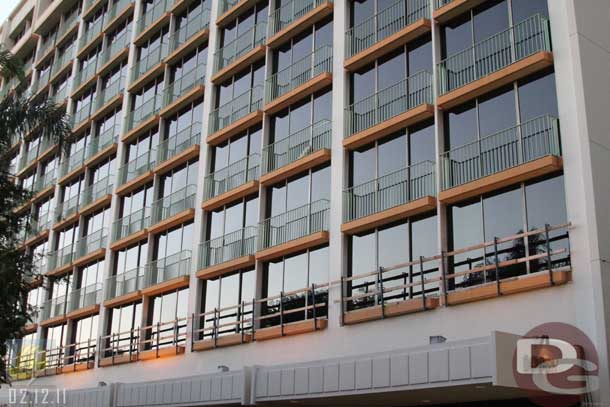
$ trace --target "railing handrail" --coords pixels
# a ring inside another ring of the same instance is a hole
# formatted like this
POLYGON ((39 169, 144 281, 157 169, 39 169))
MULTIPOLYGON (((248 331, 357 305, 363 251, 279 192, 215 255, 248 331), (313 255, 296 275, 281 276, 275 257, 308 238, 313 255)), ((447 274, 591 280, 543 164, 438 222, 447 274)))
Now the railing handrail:
POLYGON ((260 175, 261 158, 259 153, 253 153, 241 159, 205 176, 204 181, 204 199, 208 199, 221 194, 246 183, 246 182, 258 179, 260 175), (236 182, 231 183, 230 180, 241 176, 236 182))
POLYGON ((354 189, 357 189, 369 185, 374 185, 382 183, 382 181, 386 179, 390 179, 399 174, 414 169, 414 168, 427 166, 434 170, 435 162, 430 160, 424 160, 408 166, 399 169, 375 178, 369 181, 349 187, 344 189, 344 193, 353 193, 354 189))
POLYGON ((256 241, 258 233, 258 229, 256 225, 251 225, 202 242, 199 246, 199 268, 205 268, 215 264, 219 264, 240 257, 247 255, 252 255, 256 250, 256 241), (225 257, 225 249, 230 250, 229 256, 225 257), (239 244, 239 247, 232 251, 234 244, 239 244), (246 241, 252 239, 252 243, 248 245, 246 241), (215 252, 217 250, 221 252, 219 254, 215 252), (214 251, 214 255, 212 257, 212 251, 214 251))
POLYGON ((202 8, 207 3, 201 3, 202 9, 196 14, 189 13, 183 25, 170 36, 170 41, 172 46, 172 50, 176 49, 186 42, 194 35, 198 32, 208 27, 209 27, 210 15, 210 8, 208 7, 202 8), (196 27, 195 31, 189 35, 188 34, 189 29, 193 29, 193 27, 196 27), (181 35, 179 34, 187 32, 184 39, 181 40, 181 35))
POLYGON ((214 71, 216 72, 230 64, 242 55, 265 41, 266 37, 267 21, 259 21, 250 28, 219 48, 214 54, 214 71), (241 49, 234 49, 230 53, 231 48, 236 48, 239 43, 249 36, 253 39, 241 49), (225 53, 229 53, 231 55, 224 56, 225 53), (260 34, 260 38, 256 37, 260 34))
POLYGON ((275 34, 284 28, 286 24, 290 24, 310 11, 324 3, 332 3, 334 0, 292 0, 278 8, 271 10, 269 23, 271 35, 275 34), (287 21, 281 21, 281 18, 285 16, 284 10, 292 10, 287 21), (298 10, 294 8, 295 3, 305 6, 298 10))
POLYGON ((189 184, 167 195, 152 202, 151 206, 153 211, 158 210, 161 208, 168 208, 178 203, 179 202, 186 201, 194 197, 196 193, 197 185, 195 184, 189 184), (176 200, 177 196, 179 198, 176 200))
POLYGON ((263 220, 261 223, 263 223, 286 216, 292 213, 296 213, 302 210, 319 203, 325 203, 327 204, 326 208, 321 209, 322 211, 327 210, 330 208, 330 201, 327 199, 321 199, 314 201, 301 206, 279 214, 269 217, 263 220))

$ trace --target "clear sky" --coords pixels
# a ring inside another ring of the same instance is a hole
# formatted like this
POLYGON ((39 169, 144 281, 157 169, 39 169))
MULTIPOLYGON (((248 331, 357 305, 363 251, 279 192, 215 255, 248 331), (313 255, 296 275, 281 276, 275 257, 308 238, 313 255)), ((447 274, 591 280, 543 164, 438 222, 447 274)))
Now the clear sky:
POLYGON ((4 22, 9 15, 19 2, 21 0, 0 0, 0 24, 4 22))

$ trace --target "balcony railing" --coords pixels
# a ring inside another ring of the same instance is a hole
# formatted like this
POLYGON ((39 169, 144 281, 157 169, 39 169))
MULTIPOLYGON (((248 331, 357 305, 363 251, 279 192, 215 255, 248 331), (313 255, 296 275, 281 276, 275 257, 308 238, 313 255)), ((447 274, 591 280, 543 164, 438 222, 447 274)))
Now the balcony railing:
POLYGON ((322 199, 267 219, 260 223, 259 230, 258 246, 260 250, 275 246, 303 237, 322 231, 328 230, 329 224, 329 209, 330 205, 329 201, 322 199))
POLYGON ((69 156, 64 160, 61 166, 60 175, 62 177, 74 170, 82 166, 85 160, 85 156, 86 150, 85 145, 75 152, 71 152, 69 156))
POLYGON ((366 49, 392 35, 398 32, 404 28, 424 18, 430 18, 429 0, 401 0, 382 10, 360 23, 349 29, 346 33, 346 57, 348 58, 366 49))
POLYGON ((133 3, 133 0, 121 0, 119 1, 114 3, 106 12, 104 16, 104 24, 111 22, 114 18, 118 16, 120 12, 124 10, 129 4, 133 3))
POLYGON ((441 155, 442 189, 448 189, 516 166, 548 155, 561 156, 558 119, 548 116, 543 116, 473 142, 453 149, 441 155))
POLYGON ((74 89, 78 88, 81 85, 90 79, 95 73, 97 69, 98 64, 98 60, 96 57, 94 61, 90 61, 84 69, 79 70, 75 76, 74 81, 74 89))
POLYGON ((96 348, 95 338, 90 340, 46 350, 40 350, 36 351, 35 362, 35 370, 40 371, 48 369, 55 369, 59 373, 63 373, 71 371, 77 371, 77 365, 86 365, 86 369, 93 368, 95 360, 96 348))
POLYGON ((74 257, 74 244, 71 244, 56 251, 49 253, 48 266, 48 272, 56 269, 67 265, 71 263, 74 257))
POLYGON ((266 39, 266 33, 267 25, 265 21, 258 23, 248 30, 242 33, 237 37, 216 52, 214 56, 214 72, 216 72, 231 64, 254 48, 264 43, 266 39))
POLYGON ((151 216, 151 212, 149 207, 145 207, 116 220, 113 224, 113 233, 112 240, 117 241, 145 229, 150 226, 151 216))
POLYGON ((196 14, 188 14, 187 18, 181 20, 182 26, 177 29, 170 39, 171 51, 178 49, 181 45, 185 43, 196 34, 204 29, 208 28, 210 19, 210 10, 206 8, 201 10, 196 14))
POLYGON ((199 261, 199 269, 203 269, 245 256, 252 255, 256 252, 257 227, 253 226, 247 227, 205 242, 200 244, 199 261))
POLYGON ((74 311, 98 304, 100 304, 102 299, 102 283, 95 283, 90 285, 74 290, 69 294, 70 300, 68 304, 68 312, 74 311))
POLYGON ((270 76, 266 81, 266 102, 268 103, 281 96, 293 90, 319 75, 326 72, 332 72, 332 47, 328 46, 322 46, 303 58, 295 62, 290 66, 270 76))
POLYGON ((50 171, 41 176, 35 181, 32 192, 37 193, 47 188, 52 185, 56 182, 55 170, 50 170, 50 171))
POLYGON ((74 28, 74 27, 78 22, 80 15, 77 11, 75 11, 68 17, 63 21, 58 32, 57 37, 59 39, 64 36, 67 32, 74 28))
POLYGON ((449 57, 438 64, 439 86, 439 94, 444 94, 487 76, 540 51, 551 51, 551 42, 549 22, 545 17, 537 14, 513 26, 506 30, 476 44, 472 47, 449 57))
POLYGON ((185 73, 183 73, 181 77, 175 78, 174 82, 168 84, 164 91, 164 105, 167 106, 176 100, 188 93, 192 89, 205 83, 205 73, 206 67, 204 64, 200 64, 191 70, 185 73))
POLYGON ((347 107, 345 110, 346 130, 346 137, 372 127, 400 114, 408 111, 418 106, 425 104, 433 104, 432 85, 432 74, 426 71, 422 71, 407 78, 347 107))
POLYGON ((121 75, 114 78, 112 82, 107 83, 105 88, 100 91, 95 100, 95 109, 93 110, 98 110, 115 97, 123 92, 125 83, 125 76, 121 75))
POLYGON ((188 209, 195 208, 196 185, 188 185, 152 203, 152 224, 154 224, 170 218, 188 209))
POLYGON ((87 29, 81 39, 79 45, 79 49, 82 49, 86 45, 93 40, 95 36, 99 35, 102 31, 104 17, 100 17, 91 25, 87 29))
POLYGON ((30 228, 26 234, 26 238, 30 238, 36 236, 43 231, 50 227, 50 219, 49 214, 50 213, 46 212, 38 215, 38 219, 31 219, 30 224, 30 228))
POLYGON ((343 206, 344 222, 350 221, 374 214, 394 207, 406 204, 426 196, 435 196, 436 187, 435 178, 435 163, 431 161, 424 161, 396 171, 360 185, 346 189, 343 194, 343 206))
POLYGON ((117 137, 120 133, 120 124, 115 124, 114 126, 106 129, 101 132, 97 137, 93 137, 88 147, 87 154, 86 158, 88 159, 94 156, 99 152, 103 150, 114 143, 117 137))
POLYGON ((90 117, 93 103, 91 102, 90 102, 80 107, 79 111, 75 111, 71 118, 71 123, 73 128, 77 127, 79 125, 85 121, 90 117))
POLYGON ((326 120, 322 120, 318 122, 294 133, 285 138, 268 145, 263 148, 263 173, 268 173, 294 162, 316 151, 326 148, 331 148, 332 136, 332 125, 330 121, 326 120))
POLYGON ((102 66, 108 62, 118 53, 122 50, 129 46, 131 38, 131 26, 127 29, 122 31, 120 35, 113 37, 112 40, 102 54, 99 65, 102 66))
POLYGON ((80 206, 83 207, 92 203, 103 197, 112 193, 113 186, 112 181, 113 175, 109 175, 86 187, 82 190, 81 195, 81 201, 80 206))
POLYGON ((148 287, 168 281, 178 277, 189 275, 191 262, 191 251, 185 250, 163 258, 153 261, 146 266, 144 281, 144 287, 148 287))
POLYGON ((108 234, 106 229, 102 228, 83 237, 76 242, 76 252, 75 257, 77 258, 85 256, 105 247, 106 245, 108 234))
POLYGON ((257 180, 260 175, 260 155, 254 153, 219 170, 206 176, 204 182, 204 201, 213 198, 240 186, 250 181, 257 180))
POLYGON ((176 134, 160 142, 157 151, 157 164, 160 164, 176 156, 190 147, 199 143, 201 138, 201 122, 194 122, 188 127, 180 131, 176 134))
POLYGON ((54 103, 58 105, 62 105, 65 101, 66 103, 68 87, 66 83, 63 87, 58 90, 56 90, 54 95, 52 95, 52 99, 54 103))
POLYGON ((45 87, 49 82, 51 74, 51 68, 49 68, 42 71, 41 71, 36 82, 36 83, 33 88, 33 92, 36 93, 45 87))
POLYGON ((151 117, 157 114, 163 106, 163 94, 155 94, 147 100, 143 102, 140 106, 135 109, 128 114, 127 123, 128 129, 132 129, 137 127, 137 126, 151 117))
POLYGON ((438 9, 444 6, 449 4, 455 0, 435 0, 434 5, 435 9, 438 9))
POLYGON ((156 151, 155 149, 145 152, 136 158, 119 168, 119 181, 121 185, 153 169, 155 165, 156 151))
POLYGON ((56 221, 59 221, 68 217, 73 214, 78 210, 80 195, 76 195, 58 204, 56 210, 56 221))
POLYGON ((56 36, 48 37, 47 41, 41 43, 41 45, 37 56, 37 60, 40 60, 42 56, 46 55, 51 48, 54 47, 56 42, 57 36, 55 35, 56 36))
POLYGON ((106 287, 105 294, 105 299, 107 300, 125 295, 144 288, 144 267, 137 267, 139 268, 132 269, 107 278, 105 286, 106 287))
POLYGON ((134 82, 139 78, 146 73, 151 69, 158 64, 168 55, 169 50, 169 46, 167 43, 159 42, 153 48, 149 49, 147 54, 143 57, 136 61, 132 69, 131 74, 131 81, 134 82))
POLYGON ((218 12, 218 16, 220 16, 227 11, 236 5, 239 1, 240 0, 219 0, 218 4, 219 8, 218 12))
POLYGON ((62 54, 56 58, 52 66, 51 75, 55 75, 58 72, 68 64, 73 62, 74 55, 74 45, 69 46, 62 54))
POLYGON ((291 1, 272 11, 270 18, 270 35, 273 35, 280 31, 292 23, 305 15, 320 5, 328 2, 332 2, 332 0, 291 0, 291 1))
POLYGON ((161 17, 164 13, 168 11, 173 4, 173 0, 156 0, 152 5, 152 7, 148 7, 142 17, 138 20, 137 27, 137 33, 139 34, 143 32, 145 28, 149 26, 161 17))
POLYGON ((210 117, 210 133, 213 133, 226 127, 245 116, 262 108, 263 96, 263 87, 258 85, 238 96, 211 112, 210 117))
POLYGON ((64 295, 48 300, 44 302, 41 309, 42 313, 41 319, 44 321, 49 319, 59 317, 65 315, 67 302, 64 295))

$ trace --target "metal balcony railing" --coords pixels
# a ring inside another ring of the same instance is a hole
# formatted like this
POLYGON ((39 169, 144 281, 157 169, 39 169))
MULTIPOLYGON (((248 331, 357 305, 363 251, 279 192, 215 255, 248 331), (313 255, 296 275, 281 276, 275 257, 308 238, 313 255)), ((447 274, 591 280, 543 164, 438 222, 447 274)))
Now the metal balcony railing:
POLYGON ((278 72, 271 75, 266 81, 265 92, 266 90, 265 101, 268 103, 281 96, 293 90, 319 75, 326 72, 332 73, 332 47, 328 46, 322 46, 303 58, 295 62, 290 66, 278 72))
POLYGON ((322 231, 327 231, 329 226, 329 210, 330 204, 328 200, 322 199, 267 219, 260 223, 259 227, 258 246, 259 250, 275 246, 306 236, 322 231))
POLYGON ((81 38, 79 45, 79 49, 81 49, 90 42, 92 41, 95 36, 99 35, 102 31, 103 24, 104 20, 103 17, 99 17, 92 25, 90 25, 81 38))
POLYGON ((160 142, 157 151, 157 165, 162 163, 176 156, 190 147, 199 143, 201 138, 201 122, 194 122, 188 127, 179 131, 179 132, 160 142))
POLYGON ((155 0, 152 6, 147 8, 142 17, 139 18, 137 24, 137 33, 139 34, 143 32, 145 28, 149 26, 157 20, 166 12, 167 12, 174 2, 173 0, 155 0))
POLYGON ((91 78, 96 72, 98 64, 98 58, 95 58, 94 61, 89 61, 89 62, 84 69, 79 70, 76 74, 74 78, 74 89, 78 88, 81 85, 91 78))
POLYGON ((444 94, 487 76, 540 51, 551 51, 551 42, 549 21, 544 17, 537 14, 495 35, 476 44, 472 47, 449 57, 438 64, 439 95, 444 94))
POLYGON ((80 196, 76 195, 58 204, 56 210, 56 221, 59 221, 68 217, 77 211, 79 206, 79 202, 80 196))
POLYGON ((82 190, 81 195, 81 201, 80 206, 83 207, 92 203, 103 197, 112 193, 113 186, 112 181, 113 175, 109 175, 86 187, 82 190))
POLYGON ((438 9, 444 6, 449 4, 455 0, 435 0, 434 5, 435 9, 438 9))
POLYGON ((93 103, 89 101, 89 103, 82 105, 80 109, 77 111, 75 111, 71 118, 71 123, 73 128, 77 127, 79 125, 89 118, 90 117, 93 103))
POLYGON ((145 207, 116 220, 113 224, 113 231, 112 240, 117 241, 132 234, 140 231, 150 226, 151 216, 151 211, 149 207, 145 207))
POLYGON ((64 295, 51 299, 44 302, 41 309, 41 317, 42 321, 65 315, 67 302, 64 295))
POLYGON ((119 1, 114 3, 106 12, 103 18, 105 26, 108 22, 111 22, 115 17, 119 15, 119 13, 125 9, 129 4, 133 3, 133 0, 121 0, 119 1))
POLYGON ((216 72, 231 64, 254 48, 262 44, 266 41, 266 33, 267 25, 265 21, 258 23, 248 30, 242 33, 237 37, 225 45, 216 52, 214 56, 214 72, 216 72))
POLYGON ((435 170, 435 163, 431 161, 424 161, 383 176, 371 181, 346 189, 343 193, 343 211, 344 223, 383 211, 391 208, 409 203, 423 197, 436 195, 435 170))
POLYGON ((177 29, 173 34, 170 39, 171 51, 178 49, 181 45, 185 43, 196 34, 204 29, 208 28, 210 19, 210 11, 208 8, 200 10, 197 14, 189 13, 186 19, 182 19, 181 22, 182 26, 177 29))
POLYGON ((136 61, 131 71, 131 81, 134 82, 163 60, 167 56, 169 52, 169 46, 167 43, 157 42, 155 46, 149 49, 147 53, 144 57, 140 56, 140 60, 136 61))
POLYGON ((263 147, 263 173, 268 173, 294 162, 301 158, 319 150, 326 148, 331 148, 332 136, 332 123, 328 120, 322 120, 318 122, 294 133, 285 138, 263 147))
POLYGON ((153 169, 155 165, 156 154, 156 150, 153 149, 145 152, 121 167, 119 169, 119 181, 121 185, 153 169))
POLYGON ((442 154, 440 158, 443 189, 451 188, 516 166, 549 155, 561 156, 561 151, 558 119, 548 116, 543 116, 473 142, 453 149, 442 154))
POLYGON ((320 5, 328 2, 332 2, 332 0, 291 0, 280 7, 272 11, 270 17, 269 26, 270 36, 275 34, 292 23, 305 15, 320 5))
POLYGON ((88 147, 87 154, 87 159, 92 157, 99 152, 102 151, 109 146, 113 144, 120 133, 120 126, 118 123, 111 127, 103 130, 97 137, 93 137, 88 147))
POLYGON ((424 18, 430 18, 429 0, 401 0, 388 7, 378 12, 362 22, 349 29, 346 33, 346 58, 353 56, 392 35, 398 32, 404 28, 424 18))
POLYGON ((174 80, 174 82, 168 84, 164 90, 163 96, 164 98, 164 106, 167 106, 184 95, 189 91, 199 85, 204 85, 205 81, 205 73, 206 67, 203 63, 195 67, 174 80))
POLYGON ((219 0, 218 4, 219 8, 218 12, 218 16, 220 16, 227 11, 236 5, 239 1, 240 0, 219 0))
POLYGON ((195 207, 196 185, 188 185, 152 203, 152 217, 151 224, 154 224, 170 218, 188 209, 192 209, 195 207))
POLYGON ((93 305, 100 304, 102 300, 102 283, 95 283, 90 285, 73 290, 69 295, 70 299, 68 303, 67 312, 70 312, 85 308, 93 305))
POLYGON ((70 153, 70 154, 62 163, 60 170, 60 176, 64 176, 74 170, 82 166, 86 158, 85 154, 86 152, 86 147, 84 146, 78 150, 70 153))
POLYGON ((157 114, 163 106, 163 94, 155 94, 145 101, 138 107, 133 110, 134 111, 129 112, 127 120, 127 126, 129 130, 136 128, 140 124, 151 117, 157 114))
POLYGON ((258 85, 254 87, 221 106, 213 110, 210 114, 210 119, 209 130, 211 134, 226 127, 249 114, 262 108, 263 96, 263 86, 258 85))
POLYGON ((245 256, 252 255, 256 252, 257 226, 250 226, 227 234, 214 239, 209 240, 200 244, 199 255, 199 269, 202 269, 219 264, 245 256))
POLYGON ((191 250, 185 250, 163 258, 153 261, 146 266, 144 280, 144 287, 148 287, 168 281, 178 277, 189 275, 191 262, 191 250))
POLYGON ((432 78, 432 74, 426 71, 422 71, 407 78, 345 108, 346 132, 346 137, 372 127, 400 114, 408 111, 423 104, 433 104, 432 78))
POLYGON ((74 257, 74 244, 71 244, 56 251, 49 253, 48 266, 49 271, 65 266, 71 263, 74 257))
POLYGON ((51 75, 54 75, 67 65, 73 62, 74 56, 74 43, 70 47, 66 48, 62 54, 57 56, 52 66, 51 75))
POLYGON ((76 365, 86 365, 86 370, 94 367, 96 348, 95 338, 89 340, 45 350, 36 350, 35 355, 34 370, 39 371, 43 371, 47 369, 51 369, 63 373, 80 370, 76 365))
POLYGON ((118 297, 144 288, 144 267, 138 267, 110 277, 106 279, 105 290, 105 298, 106 300, 118 297))
POLYGON ((95 105, 94 112, 100 109, 107 103, 119 94, 123 93, 125 82, 125 76, 121 75, 114 78, 112 82, 107 83, 105 88, 101 89, 95 100, 95 105))
POLYGON ((131 38, 131 25, 129 28, 121 32, 121 34, 112 38, 107 47, 103 52, 100 61, 100 67, 108 62, 118 53, 122 50, 129 46, 131 38))
POLYGON ((204 201, 213 198, 240 186, 250 181, 257 180, 260 175, 260 154, 254 153, 219 170, 206 176, 204 180, 204 201))

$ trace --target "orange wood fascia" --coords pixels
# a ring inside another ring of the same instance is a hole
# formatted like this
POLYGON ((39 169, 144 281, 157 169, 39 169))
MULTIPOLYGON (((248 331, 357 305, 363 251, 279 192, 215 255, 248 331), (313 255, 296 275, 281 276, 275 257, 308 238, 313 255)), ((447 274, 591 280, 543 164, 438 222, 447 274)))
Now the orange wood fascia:
POLYGON ((42 153, 37 157, 36 162, 39 163, 46 160, 59 151, 59 147, 56 143, 42 153))
POLYGON ((68 320, 78 319, 87 316, 99 313, 100 305, 98 304, 95 304, 85 307, 69 312, 66 316, 68 320))
POLYGON ((209 279, 217 277, 234 271, 251 267, 255 265, 255 255, 247 255, 235 259, 218 264, 199 270, 196 274, 197 278, 202 279, 209 279))
POLYGON ((243 13, 256 4, 257 0, 240 0, 239 2, 216 18, 216 25, 220 28, 226 25, 243 13))
POLYGON ((103 259, 105 256, 106 250, 105 248, 101 248, 92 252, 80 257, 75 259, 72 263, 74 267, 78 267, 94 261, 96 260, 103 259))
POLYGON ((118 356, 101 358, 99 361, 99 367, 105 367, 133 362, 136 362, 138 359, 138 354, 135 352, 130 353, 132 354, 126 353, 118 356))
POLYGON ((259 45, 251 50, 228 65, 221 69, 212 76, 211 83, 218 84, 240 72, 252 64, 265 57, 266 49, 266 45, 259 45))
POLYGON ((31 199, 32 203, 36 203, 46 198, 54 193, 55 185, 53 184, 40 191, 31 199))
POLYGON ((207 339, 194 342, 192 347, 193 351, 202 351, 211 350, 218 347, 223 347, 239 345, 245 343, 250 343, 252 340, 252 335, 248 333, 244 333, 243 336, 240 332, 240 334, 234 334, 219 336, 214 342, 214 339, 207 339))
POLYGON ((163 27, 164 25, 169 24, 171 17, 171 12, 168 11, 163 14, 156 20, 149 25, 135 38, 134 43, 136 46, 140 46, 156 33, 159 29, 163 27))
POLYGON ((85 168, 84 164, 81 164, 81 165, 68 173, 60 178, 57 182, 58 184, 63 185, 85 172, 85 168))
POLYGON ((329 240, 329 233, 326 231, 321 231, 281 244, 256 252, 256 260, 263 261, 272 260, 283 256, 327 243, 329 240))
POLYGON ((80 213, 77 211, 68 216, 53 224, 52 230, 58 230, 63 229, 67 226, 72 224, 78 221, 79 219, 80 213))
POLYGON ((213 198, 207 200, 202 203, 202 209, 207 211, 211 211, 215 209, 223 206, 229 203, 250 195, 257 194, 259 190, 259 182, 255 180, 246 183, 236 188, 234 188, 224 193, 213 198))
POLYGON ((85 161, 84 164, 86 167, 90 167, 94 166, 105 159, 116 153, 118 148, 118 143, 113 143, 104 149, 96 153, 96 154, 85 161))
POLYGON ((148 235, 148 229, 145 228, 141 230, 116 241, 110 244, 110 250, 116 251, 130 246, 134 244, 143 240, 147 239, 148 235))
POLYGON ((100 9, 103 4, 103 0, 94 0, 94 2, 86 9, 85 9, 83 13, 82 20, 85 20, 89 18, 99 9, 100 9))
POLYGON ((140 135, 144 133, 158 125, 160 117, 158 114, 155 114, 150 117, 133 129, 129 131, 120 138, 123 143, 128 143, 136 139, 140 135))
POLYGON ((383 311, 380 305, 363 309, 346 312, 343 317, 344 324, 347 325, 356 324, 381 319, 385 317, 390 317, 409 314, 438 308, 440 302, 438 297, 426 297, 425 304, 421 298, 416 298, 398 302, 385 304, 383 311))
POLYGON ((45 327, 46 327, 66 322, 67 319, 65 315, 59 315, 61 316, 54 317, 40 322, 40 326, 45 327))
POLYGON ((167 106, 160 110, 159 114, 161 117, 165 117, 171 115, 175 113, 198 98, 203 97, 204 93, 204 85, 199 85, 194 87, 185 94, 173 101, 167 106))
POLYGON ((260 181, 261 185, 266 186, 272 185, 282 180, 292 177, 292 176, 315 167, 331 160, 331 151, 325 148, 314 152, 293 162, 261 176, 260 181))
POLYGON ((135 7, 135 2, 130 2, 127 6, 122 9, 110 22, 104 23, 102 31, 107 34, 115 29, 128 15, 132 13, 135 7))
POLYGON ((123 100, 123 93, 121 92, 115 96, 101 107, 94 112, 90 116, 90 120, 95 121, 99 119, 107 114, 112 110, 121 105, 123 100))
POLYGON ((316 23, 322 20, 333 13, 333 2, 328 1, 319 5, 306 14, 297 19, 281 30, 276 33, 267 40, 267 47, 276 48, 285 42, 296 36, 316 23))
POLYGON ((98 45, 103 41, 104 33, 105 32, 101 31, 78 51, 77 56, 78 59, 82 59, 88 54, 98 45))
POLYGON ((443 24, 454 18, 455 18, 477 6, 485 2, 487 0, 453 0, 452 2, 433 11, 433 19, 439 23, 443 24))
POLYGON ((263 112, 259 110, 248 114, 242 118, 212 134, 208 135, 206 140, 209 145, 216 146, 227 140, 231 137, 263 121, 263 112))
POLYGON ((82 362, 72 363, 64 365, 61 369, 61 374, 66 374, 83 371, 94 368, 96 362, 92 361, 85 361, 87 362, 82 362))
POLYGON ((318 320, 309 319, 307 320, 285 324, 284 323, 283 332, 281 326, 275 326, 256 330, 254 336, 256 341, 268 340, 284 336, 298 335, 313 332, 317 330, 321 330, 326 329, 328 324, 326 319, 316 319, 318 320))
POLYGON ((181 45, 167 56, 164 60, 165 64, 171 65, 183 56, 188 53, 195 49, 200 45, 207 41, 209 36, 209 28, 204 28, 188 40, 188 41, 181 45))
POLYGON ((70 61, 60 68, 61 69, 57 72, 50 78, 49 83, 53 84, 64 74, 72 70, 73 62, 73 60, 70 60, 70 61))
POLYGON ((168 357, 173 356, 180 355, 185 353, 185 347, 181 345, 176 346, 170 346, 157 349, 152 349, 141 351, 138 356, 138 360, 148 360, 152 359, 168 357))
POLYGON ((192 146, 171 158, 161 163, 154 168, 154 173, 162 175, 170 170, 196 158, 198 158, 200 153, 200 146, 201 145, 197 144, 192 146))
POLYGON ((85 206, 78 211, 83 216, 96 211, 107 206, 110 206, 112 198, 112 194, 107 194, 85 206))
POLYGON ((185 275, 151 286, 141 290, 142 296, 155 296, 160 294, 189 286, 189 281, 190 279, 188 275, 185 275))
POLYGON ((71 37, 76 34, 78 33, 79 24, 74 24, 74 26, 69 30, 65 33, 56 41, 55 48, 59 48, 63 46, 67 41, 71 37))
POLYGON ((129 47, 126 47, 111 57, 111 59, 99 68, 96 72, 97 76, 103 76, 107 73, 116 65, 122 60, 127 58, 129 54, 129 47))
POLYGON ((148 232, 151 234, 157 234, 162 232, 173 228, 181 224, 186 223, 193 220, 195 216, 195 211, 193 208, 189 208, 169 218, 148 227, 148 232))
POLYGON ((45 229, 36 235, 26 240, 24 244, 26 246, 31 246, 44 240, 48 239, 50 233, 49 229, 45 229))
POLYGON ((72 99, 76 99, 82 95, 88 88, 93 86, 97 81, 99 77, 97 74, 93 74, 91 77, 82 83, 74 90, 70 96, 72 99))
POLYGON ((161 61, 140 76, 139 76, 137 80, 130 84, 128 90, 130 93, 134 93, 142 88, 150 81, 156 77, 162 75, 165 71, 166 64, 162 61, 161 61))
POLYGON ((137 290, 130 293, 125 294, 121 296, 106 300, 103 303, 104 307, 109 308, 113 308, 125 304, 134 302, 139 300, 143 297, 140 290, 137 290))
POLYGON ((50 277, 58 277, 63 275, 67 273, 72 270, 73 266, 71 262, 63 266, 59 267, 58 267, 46 273, 45 272, 45 276, 50 277))
POLYGON ((140 187, 152 181, 154 177, 154 172, 151 170, 135 178, 120 186, 116 191, 116 195, 123 195, 127 194, 140 187))
POLYGON ((332 74, 328 72, 323 72, 305 83, 270 102, 264 106, 264 112, 268 115, 273 114, 297 102, 322 89, 332 85, 332 74))
POLYGON ((23 327, 22 332, 24 334, 29 334, 34 333, 37 331, 38 325, 37 323, 28 323, 23 327))

